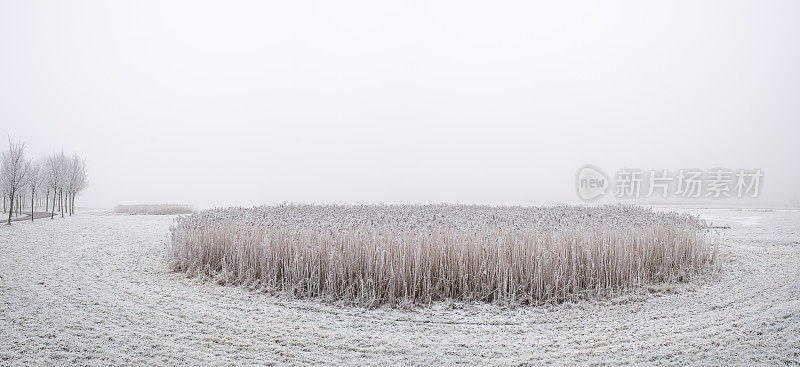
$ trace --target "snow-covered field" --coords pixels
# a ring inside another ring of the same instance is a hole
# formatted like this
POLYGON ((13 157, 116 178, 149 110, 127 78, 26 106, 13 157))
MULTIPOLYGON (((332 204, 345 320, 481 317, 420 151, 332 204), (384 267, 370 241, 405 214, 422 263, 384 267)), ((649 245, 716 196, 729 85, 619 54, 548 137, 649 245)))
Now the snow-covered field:
POLYGON ((377 365, 504 365, 554 363, 758 365, 800 364, 800 211, 744 211, 713 209, 686 210, 701 215, 716 225, 733 227, 720 230, 722 271, 719 279, 710 284, 683 287, 675 291, 613 300, 507 310, 485 305, 438 305, 414 310, 342 308, 305 301, 283 300, 235 287, 225 287, 166 272, 162 261, 168 245, 167 233, 173 217, 80 214, 66 219, 20 222, 0 227, 0 365, 101 365, 108 364, 169 365, 290 364, 377 365))

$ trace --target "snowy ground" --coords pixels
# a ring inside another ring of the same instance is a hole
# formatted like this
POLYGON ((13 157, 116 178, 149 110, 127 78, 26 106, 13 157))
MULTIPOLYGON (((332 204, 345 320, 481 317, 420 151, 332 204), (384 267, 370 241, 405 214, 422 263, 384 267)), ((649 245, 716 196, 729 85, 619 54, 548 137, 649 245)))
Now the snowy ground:
POLYGON ((305 301, 288 301, 234 287, 220 286, 165 272, 160 262, 168 244, 167 234, 172 216, 110 216, 83 214, 64 219, 20 222, 0 227, 0 365, 126 364, 149 365, 311 364, 358 365, 430 365, 434 364, 503 365, 554 363, 560 364, 585 363, 683 365, 753 365, 800 364, 800 211, 746 211, 701 209, 688 211, 702 215, 718 226, 732 226, 721 230, 723 271, 714 283, 633 299, 505 310, 489 306, 470 305, 453 309, 444 305, 412 311, 342 308, 305 301))
MULTIPOLYGON (((44 218, 48 218, 58 216, 60 219, 60 213, 42 212, 34 212, 34 219, 44 218)), ((28 213, 24 213, 20 215, 12 215, 10 219, 12 222, 21 221, 26 221, 30 220, 31 215, 28 213)), ((6 223, 9 217, 7 212, 0 215, 0 223, 6 223)))

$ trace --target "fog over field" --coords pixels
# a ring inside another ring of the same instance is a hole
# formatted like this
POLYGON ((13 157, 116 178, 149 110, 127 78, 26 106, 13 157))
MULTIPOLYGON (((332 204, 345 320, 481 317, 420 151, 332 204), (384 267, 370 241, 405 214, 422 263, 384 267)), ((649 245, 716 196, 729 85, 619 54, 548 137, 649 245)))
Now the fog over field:
POLYGON ((0 134, 27 141, 31 157, 60 148, 83 155, 90 164, 93 184, 85 192, 81 206, 109 208, 119 204, 179 202, 203 207, 287 202, 364 203, 382 202, 535 203, 576 201, 574 179, 577 168, 590 163, 610 174, 623 167, 646 169, 763 169, 763 191, 757 200, 738 201, 736 205, 800 206, 800 103, 800 30, 796 19, 800 6, 796 1, 671 2, 662 4, 635 2, 461 2, 225 2, 193 1, 112 3, 92 2, 5 2, 0 7, 0 134))
POLYGON ((800 4, 799 0, 732 1, 316 1, 194 0, 158 1, 0 1, 0 366, 455 366, 622 365, 641 366, 798 366, 800 361, 800 4))

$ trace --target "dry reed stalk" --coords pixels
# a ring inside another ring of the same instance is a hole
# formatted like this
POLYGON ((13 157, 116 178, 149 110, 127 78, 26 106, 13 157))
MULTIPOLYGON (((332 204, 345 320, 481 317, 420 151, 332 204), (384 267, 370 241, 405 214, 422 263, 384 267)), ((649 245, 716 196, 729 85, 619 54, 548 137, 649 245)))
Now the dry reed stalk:
POLYGON ((116 213, 135 215, 178 215, 195 213, 195 211, 190 205, 176 204, 138 204, 134 205, 119 205, 114 208, 116 213))
POLYGON ((716 246, 709 241, 706 224, 694 217, 624 206, 585 207, 569 206, 547 207, 498 207, 437 205, 363 206, 289 206, 217 209, 177 218, 172 230, 172 246, 169 258, 173 270, 195 275, 209 276, 225 284, 246 284, 259 286, 271 293, 365 306, 425 304, 445 300, 489 302, 504 305, 533 304, 610 296, 645 285, 682 281, 716 269, 716 246))

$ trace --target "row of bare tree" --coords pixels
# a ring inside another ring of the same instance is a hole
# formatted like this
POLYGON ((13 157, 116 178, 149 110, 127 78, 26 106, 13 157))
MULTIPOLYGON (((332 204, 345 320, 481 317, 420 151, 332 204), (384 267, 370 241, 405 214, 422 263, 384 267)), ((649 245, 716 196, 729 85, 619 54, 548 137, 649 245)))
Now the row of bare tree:
POLYGON ((54 154, 35 160, 29 160, 25 154, 25 143, 9 140, 9 148, 2 153, 0 172, 0 191, 3 197, 3 211, 8 214, 7 222, 10 226, 13 215, 20 216, 24 210, 27 214, 29 208, 31 221, 35 218, 35 209, 44 207, 44 212, 50 213, 50 219, 54 218, 57 210, 61 213, 63 219, 65 211, 70 215, 74 214, 76 196, 84 190, 88 184, 85 168, 85 161, 77 155, 67 156, 62 152, 54 154))

